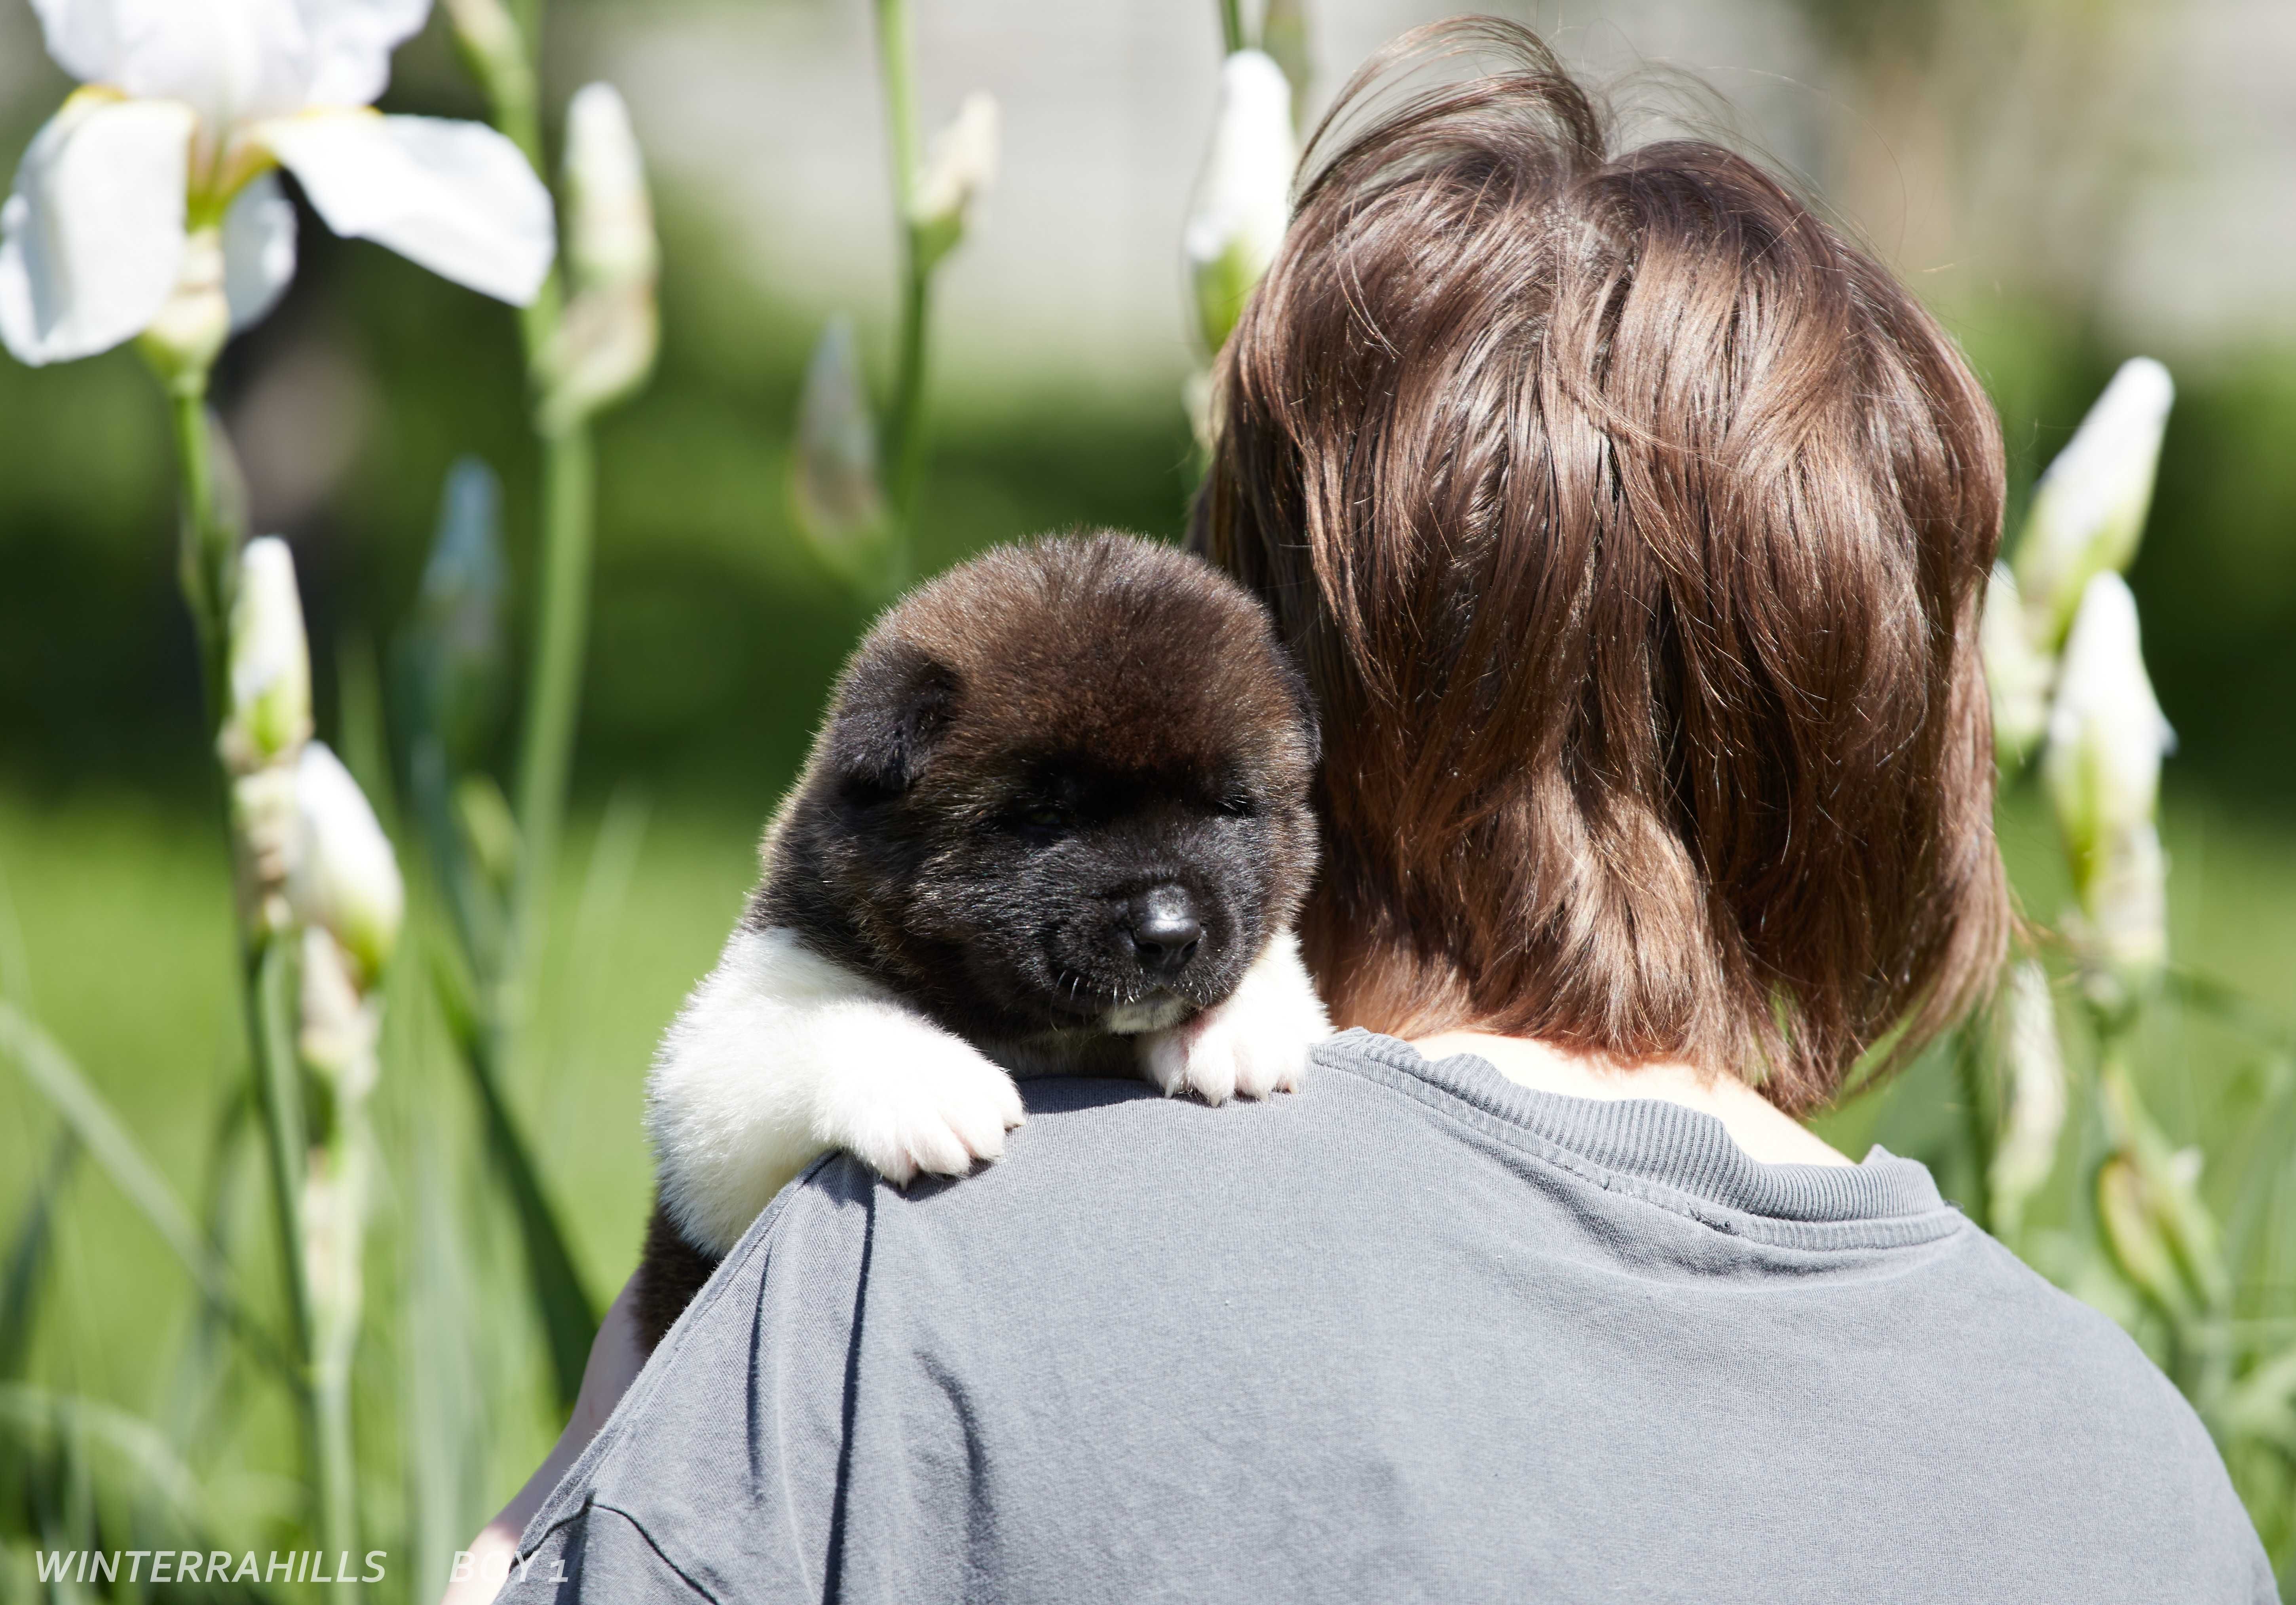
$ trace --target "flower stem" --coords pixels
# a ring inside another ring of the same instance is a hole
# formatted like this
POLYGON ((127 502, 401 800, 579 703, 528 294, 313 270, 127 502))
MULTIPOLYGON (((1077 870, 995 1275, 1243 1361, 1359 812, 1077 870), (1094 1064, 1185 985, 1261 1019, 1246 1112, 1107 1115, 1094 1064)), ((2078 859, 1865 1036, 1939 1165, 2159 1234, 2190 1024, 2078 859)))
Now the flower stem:
POLYGON ((351 1385, 362 1299, 357 1263, 360 1256, 365 1200, 364 1170, 365 1128, 360 1100, 336 1098, 324 1146, 313 1162, 331 1192, 319 1229, 331 1236, 320 1245, 318 1257, 343 1257, 352 1263, 324 1269, 324 1290, 314 1290, 313 1396, 322 1495, 319 1527, 322 1547, 335 1561, 334 1591, 338 1598, 356 1600, 363 1593, 359 1576, 340 1563, 343 1556, 358 1554, 351 1385))
POLYGON ((1225 52, 1229 54, 1246 48, 1247 39, 1242 12, 1241 0, 1219 0, 1225 52))
MULTIPOLYGON (((537 430, 542 456, 538 585, 515 790, 520 839, 504 964, 484 1003, 496 1062, 509 1063, 537 983, 552 875, 563 821, 586 638, 595 474, 586 426, 537 430)), ((537 59, 543 18, 543 0, 519 0, 513 13, 518 33, 515 53, 506 53, 482 78, 497 127, 519 146, 538 175, 549 171, 541 138, 537 59)), ((554 264, 520 319, 529 385, 537 397, 547 390, 545 357, 559 330, 563 301, 562 268, 554 264)))
POLYGON ((927 344, 931 289, 930 273, 912 269, 905 284, 892 424, 893 472, 890 498, 898 527, 890 584, 897 591, 908 580, 910 531, 926 463, 927 444, 923 400, 927 379, 927 344))
MULTIPOLYGON (((356 1519, 347 1377, 336 1411, 327 1409, 315 1363, 316 1332, 307 1266, 302 1198, 309 1137, 295 1037, 297 982, 291 944, 254 928, 244 910, 234 920, 241 995, 255 1099, 265 1126, 266 1172, 273 1201, 294 1380, 292 1389, 303 1446, 307 1481, 319 1536, 338 1553, 356 1551, 356 1519)), ((179 575, 199 641, 206 729, 217 727, 227 697, 228 625, 232 567, 244 532, 217 458, 206 404, 206 374, 167 374, 185 506, 179 575)), ((225 835, 233 853, 241 851, 230 822, 229 781, 225 776, 222 799, 225 835)))
POLYGON ((578 427, 543 437, 542 532, 538 600, 517 785, 521 847, 514 894, 509 996, 499 1000, 506 1016, 495 1023, 513 1036, 534 995, 547 918, 549 894, 568 791, 588 617, 595 471, 587 429, 578 427))
MULTIPOLYGON (((518 1214, 536 1307, 541 1317, 562 1404, 571 1407, 597 1319, 524 1138, 504 1099, 504 1071, 513 1065, 537 995, 553 879, 567 802, 587 630, 594 507, 594 465, 586 424, 555 429, 543 424, 541 405, 552 388, 548 363, 561 324, 565 291, 562 268, 554 264, 521 318, 521 332, 542 460, 537 585, 514 791, 518 845, 502 942, 493 957, 463 942, 479 983, 475 1018, 457 1036, 487 1119, 489 1139, 518 1214)), ((521 149, 538 175, 548 173, 540 127, 537 57, 545 0, 509 0, 510 37, 491 37, 472 53, 496 127, 521 149)))
POLYGON ((174 377, 167 381, 185 501, 179 558, 179 577, 198 636, 205 714, 210 731, 219 725, 227 689, 225 683, 231 565, 242 536, 218 502, 217 479, 205 400, 205 374, 192 378, 174 377))
POLYGON ((925 410, 932 266, 925 258, 913 212, 919 159, 914 64, 914 33, 907 0, 877 0, 880 64, 885 96, 891 172, 903 286, 893 392, 887 426, 893 528, 888 561, 888 585, 896 592, 906 583, 911 569, 912 523, 926 460, 925 410))

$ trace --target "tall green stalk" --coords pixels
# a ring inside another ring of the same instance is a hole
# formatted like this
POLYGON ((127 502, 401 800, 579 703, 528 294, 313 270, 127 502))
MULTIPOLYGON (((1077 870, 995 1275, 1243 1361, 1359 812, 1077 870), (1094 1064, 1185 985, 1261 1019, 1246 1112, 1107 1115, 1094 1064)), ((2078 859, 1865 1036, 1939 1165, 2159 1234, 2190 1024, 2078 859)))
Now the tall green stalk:
POLYGON ((901 258, 902 289, 894 384, 887 430, 890 470, 890 496, 895 527, 890 587, 898 592, 909 579, 912 523, 927 457, 925 412, 932 274, 914 212, 920 160, 914 70, 914 33, 907 0, 877 0, 880 64, 885 96, 892 184, 901 258))
MULTIPOLYGON (((541 460, 536 599, 513 792, 518 840, 499 954, 468 950, 478 987, 476 1015, 458 1035, 487 1124, 489 1145, 520 1219, 532 1295, 543 1326, 559 1402, 570 1409, 599 1316, 581 1280, 532 1154, 511 1111, 504 1078, 517 1061, 538 992, 553 880, 565 816, 588 623, 594 511, 594 465, 588 424, 546 419, 550 357, 562 327, 566 291, 562 253, 521 316, 521 332, 541 460)), ((463 0, 452 7, 465 58, 487 94, 493 120, 541 175, 549 171, 542 143, 536 58, 544 15, 542 0, 501 7, 463 0)))
POLYGON ((1247 47, 1248 38, 1242 17, 1241 0, 1219 0, 1225 53, 1232 54, 1247 47))
MULTIPOLYGON (((584 422, 548 429, 537 421, 542 461, 537 596, 515 794, 521 845, 513 894, 506 1019, 496 1019, 497 1056, 506 1060, 524 1009, 529 1006, 568 789, 587 630, 594 507, 594 468, 588 428, 584 422)), ((521 149, 538 175, 549 172, 542 143, 535 57, 543 20, 542 0, 526 0, 516 12, 517 37, 489 54, 480 69, 497 127, 521 149)), ((554 265, 520 320, 530 389, 537 404, 548 387, 545 358, 558 334, 564 304, 562 266, 554 265)))
MULTIPOLYGON (((348 1377, 352 1334, 346 1334, 324 1365, 308 1272, 303 1202, 309 1140, 296 1039, 296 967, 291 946, 280 935, 256 929, 242 908, 234 921, 238 973, 252 1086, 265 1127, 266 1173, 272 1200, 288 1322, 293 1396, 317 1537, 332 1554, 358 1552, 348 1377)), ((207 730, 218 728, 228 697, 229 615, 233 568, 244 533, 242 512, 233 506, 217 461, 206 404, 207 373, 203 370, 164 374, 173 414, 185 507, 180 577, 198 636, 207 730)), ((228 775, 220 786, 225 838, 234 856, 242 850, 231 825, 228 775)), ((340 1591, 355 1597, 357 1583, 346 1583, 340 1591)))
MULTIPOLYGON (((521 845, 513 896, 508 996, 497 1028, 509 1049, 534 997, 547 915, 552 871, 555 864, 568 791, 588 620, 594 522, 594 469, 588 428, 578 425, 544 435, 541 560, 527 709, 517 775, 516 804, 521 845)), ((541 348, 529 336, 529 359, 541 348)))

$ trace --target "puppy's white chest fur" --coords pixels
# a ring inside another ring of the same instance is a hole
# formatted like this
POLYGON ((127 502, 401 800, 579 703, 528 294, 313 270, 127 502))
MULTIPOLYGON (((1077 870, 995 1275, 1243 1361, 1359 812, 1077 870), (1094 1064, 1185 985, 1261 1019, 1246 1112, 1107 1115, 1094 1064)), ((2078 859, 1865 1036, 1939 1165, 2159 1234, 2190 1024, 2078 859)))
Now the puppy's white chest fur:
MULTIPOLYGON (((879 984, 816 953, 791 929, 735 929, 713 971, 696 987, 663 1037, 649 1081, 646 1118, 657 1159, 662 1203, 682 1234, 699 1249, 722 1257, 780 1189, 823 1151, 843 1148, 898 1183, 924 1173, 956 1175, 1002 1154, 1005 1132, 1023 1122, 1022 1101, 1011 1076, 969 1043, 933 1024, 879 984)), ((1135 1036, 1141 1071, 1168 1093, 1193 1093, 1214 1103, 1296 1089, 1310 1048, 1330 1028, 1289 930, 1277 933, 1225 1003, 1177 1023, 1147 1011, 1106 1028, 1135 1036)))

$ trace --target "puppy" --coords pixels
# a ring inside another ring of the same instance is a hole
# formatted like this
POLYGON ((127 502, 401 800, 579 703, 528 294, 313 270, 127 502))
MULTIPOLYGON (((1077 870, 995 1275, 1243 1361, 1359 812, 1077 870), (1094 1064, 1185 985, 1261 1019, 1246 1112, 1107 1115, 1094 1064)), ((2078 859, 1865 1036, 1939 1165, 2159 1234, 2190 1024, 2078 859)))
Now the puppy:
POLYGON ((1314 866, 1315 831, 1308 794, 1318 742, 1303 683, 1254 599, 1197 560, 1136 537, 1103 533, 996 549, 916 591, 881 619, 849 660, 807 766, 766 835, 761 879, 721 957, 665 1034, 650 1080, 646 1116, 658 1164, 657 1200, 640 1270, 638 1315, 650 1350, 776 1191, 822 1151, 842 1147, 897 1183, 995 1159, 1024 1111, 1012 1073, 1144 1074, 1168 1093, 1194 1093, 1212 1103, 1293 1088, 1327 1023, 1289 929, 1314 866))

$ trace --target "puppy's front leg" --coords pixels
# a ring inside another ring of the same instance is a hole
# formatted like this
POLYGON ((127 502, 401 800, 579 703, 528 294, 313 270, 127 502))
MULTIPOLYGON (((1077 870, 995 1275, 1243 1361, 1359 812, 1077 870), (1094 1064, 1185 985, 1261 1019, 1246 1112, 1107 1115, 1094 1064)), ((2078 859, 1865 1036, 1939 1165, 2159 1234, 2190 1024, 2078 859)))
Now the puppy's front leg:
POLYGON ((854 1006, 832 1027, 839 1064, 816 1079, 812 1132, 824 1145, 850 1151, 890 1181, 905 1185, 919 1174, 963 1175, 978 1160, 992 1160, 1003 1155, 1005 1132, 1024 1123, 1023 1101, 1011 1076, 965 1042, 895 1003, 876 1003, 854 1006))
POLYGON ((657 1054, 648 1093, 648 1124, 657 1155, 661 1204, 682 1235, 696 1248, 722 1257, 780 1188, 826 1149, 845 1148, 890 1180, 905 1184, 921 1172, 955 1175, 1002 1154, 1005 1131, 1023 1120, 1022 1102, 1012 1077, 965 1043, 896 1002, 867 979, 814 953, 789 929, 735 930, 717 967, 687 1000, 657 1054))
POLYGON ((1274 938, 1227 999, 1175 1028, 1142 1036, 1139 1052, 1143 1072, 1169 1095, 1190 1091, 1216 1105, 1235 1095, 1256 1098, 1297 1089, 1305 1072, 1309 1047, 1330 1034, 1327 1015, 1300 959, 1294 934, 1286 929, 1274 938))

